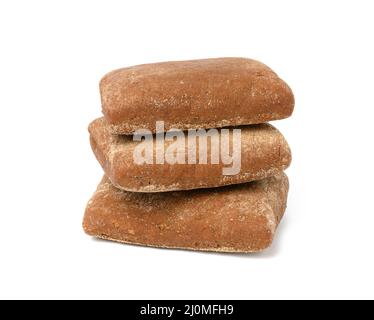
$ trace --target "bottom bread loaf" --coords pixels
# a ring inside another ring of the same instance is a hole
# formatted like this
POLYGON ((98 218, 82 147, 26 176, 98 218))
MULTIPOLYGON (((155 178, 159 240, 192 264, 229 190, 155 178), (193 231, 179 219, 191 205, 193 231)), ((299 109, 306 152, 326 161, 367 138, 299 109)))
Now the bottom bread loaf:
POLYGON ((264 250, 271 245, 277 227, 285 211, 288 191, 288 179, 285 173, 259 181, 212 189, 204 189, 163 193, 137 193, 122 191, 113 187, 107 177, 103 178, 86 209, 83 226, 86 233, 96 237, 125 243, 157 247, 226 252, 256 252, 264 250))

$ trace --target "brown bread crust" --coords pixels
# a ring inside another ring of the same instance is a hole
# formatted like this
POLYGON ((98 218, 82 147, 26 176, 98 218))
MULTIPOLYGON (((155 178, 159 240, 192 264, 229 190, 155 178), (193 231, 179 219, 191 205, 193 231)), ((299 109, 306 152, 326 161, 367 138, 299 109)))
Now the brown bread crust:
POLYGON ((166 248, 175 248, 206 251, 229 252, 257 252, 268 248, 271 244, 278 225, 282 218, 286 207, 289 184, 286 174, 281 174, 270 178, 255 182, 218 188, 165 193, 137 193, 121 191, 113 186, 108 178, 104 177, 97 190, 88 204, 84 218, 83 227, 86 233, 96 237, 125 243, 166 248))
POLYGON ((257 61, 243 58, 219 58, 199 60, 167 62, 134 66, 113 71, 104 76, 100 83, 100 88, 103 113, 109 124, 112 133, 121 134, 132 134, 136 129, 145 128, 155 132, 155 121, 164 121, 166 130, 173 128, 184 130, 198 128, 212 128, 263 123, 269 121, 283 119, 291 116, 295 103, 293 93, 286 83, 282 80, 267 66, 257 61))
MULTIPOLYGON (((199 164, 199 160, 194 164, 151 164, 138 165, 134 163, 133 154, 135 148, 139 142, 133 141, 131 136, 122 136, 112 135, 104 118, 99 118, 91 123, 89 127, 91 145, 95 155, 107 175, 115 186, 123 190, 137 192, 161 192, 216 187, 258 180, 278 174, 287 168, 291 162, 291 151, 285 139, 279 131, 269 124, 264 124, 241 127, 241 171, 235 175, 223 175, 222 169, 227 166, 222 163, 216 164, 199 164)), ((154 142, 154 151, 156 145, 154 142)), ((197 150, 197 159, 199 154, 197 150)))

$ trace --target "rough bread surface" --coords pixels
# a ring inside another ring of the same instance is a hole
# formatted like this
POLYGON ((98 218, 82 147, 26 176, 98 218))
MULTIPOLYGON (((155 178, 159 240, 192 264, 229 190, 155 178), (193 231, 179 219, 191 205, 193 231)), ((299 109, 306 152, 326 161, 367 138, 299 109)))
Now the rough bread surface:
POLYGON ((289 186, 287 177, 284 173, 259 181, 219 188, 163 193, 137 193, 121 191, 113 186, 108 178, 104 177, 88 204, 84 219, 83 226, 86 233, 96 237, 125 243, 156 247, 188 249, 193 250, 225 252, 257 252, 268 248, 271 244, 277 228, 285 211, 289 186))
MULTIPOLYGON (((199 148, 197 148, 197 164, 170 164, 166 162, 162 164, 136 164, 133 157, 134 151, 139 142, 133 141, 132 136, 120 136, 111 134, 105 119, 99 118, 91 123, 89 127, 91 145, 94 152, 105 173, 116 187, 126 191, 141 192, 161 192, 215 187, 247 182, 266 178, 280 173, 291 164, 291 151, 285 139, 277 129, 268 124, 263 124, 240 127, 241 131, 241 152, 240 171, 234 175, 223 175, 223 168, 233 166, 224 164, 221 158, 218 164, 210 164, 211 143, 208 143, 208 164, 199 164, 199 148)), ((184 158, 188 159, 188 150, 186 146, 184 158)), ((154 154, 157 145, 154 141, 154 154)), ((167 143, 164 148, 167 150, 167 143)))
POLYGON ((199 128, 213 128, 262 123, 286 118, 292 115, 294 104, 294 96, 287 84, 276 75, 269 67, 257 61, 244 58, 217 58, 212 59, 156 63, 134 66, 113 71, 104 76, 100 83, 100 88, 103 113, 107 120, 113 133, 120 134, 132 134, 136 129, 145 128, 155 132, 155 122, 161 120, 165 122, 165 130, 172 128, 182 129, 199 128))

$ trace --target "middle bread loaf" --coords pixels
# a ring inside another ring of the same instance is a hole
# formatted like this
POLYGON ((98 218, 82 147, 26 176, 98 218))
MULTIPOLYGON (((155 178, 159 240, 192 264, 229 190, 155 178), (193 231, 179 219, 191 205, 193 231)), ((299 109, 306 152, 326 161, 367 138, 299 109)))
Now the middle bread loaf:
MULTIPOLYGON (((134 141, 132 136, 119 136, 111 134, 109 127, 104 118, 99 118, 91 123, 89 127, 91 145, 96 157, 114 186, 122 190, 138 192, 161 192, 216 187, 259 180, 279 174, 291 164, 291 151, 285 139, 277 129, 268 124, 263 124, 238 127, 241 133, 239 146, 234 146, 233 132, 231 128, 228 141, 231 146, 230 150, 233 163, 229 164, 220 157, 216 163, 208 163, 214 150, 208 138, 206 162, 203 164, 199 150, 201 142, 197 145, 195 164, 187 161, 189 151, 188 146, 188 137, 184 137, 185 141, 185 149, 176 151, 178 159, 185 159, 186 163, 171 163, 165 160, 162 164, 156 162, 156 153, 160 152, 155 135, 151 136, 151 154, 154 162, 140 164, 135 160, 136 149, 141 142, 134 141), (225 168, 233 167, 235 164, 236 168, 229 174, 225 173, 225 168), (240 153, 235 155, 235 151, 240 153)), ((164 150, 160 151, 166 160, 168 156, 168 148, 173 142, 164 141, 164 150)), ((218 130, 218 138, 223 140, 223 130, 218 130)))

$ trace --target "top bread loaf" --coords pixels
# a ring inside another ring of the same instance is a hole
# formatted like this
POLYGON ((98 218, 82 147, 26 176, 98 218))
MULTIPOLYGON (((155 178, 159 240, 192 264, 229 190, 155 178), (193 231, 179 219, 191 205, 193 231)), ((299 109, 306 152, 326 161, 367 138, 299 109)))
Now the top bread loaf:
POLYGON ((294 104, 294 96, 287 84, 282 80, 267 66, 257 61, 243 58, 220 58, 212 59, 159 63, 134 66, 113 71, 104 76, 100 83, 100 88, 103 112, 113 134, 131 134, 138 129, 147 129, 156 133, 156 121, 164 121, 164 130, 177 129, 218 128, 222 127, 262 123, 286 118, 292 115, 294 104))

